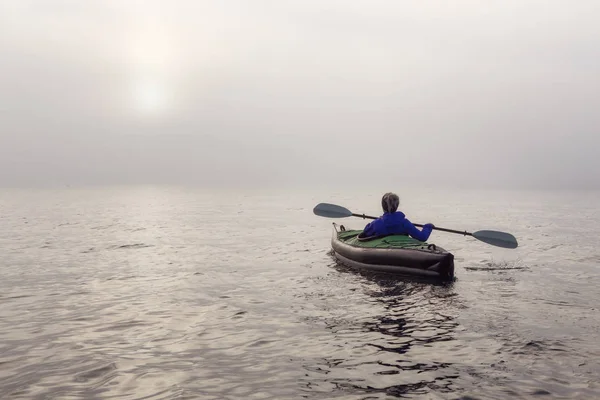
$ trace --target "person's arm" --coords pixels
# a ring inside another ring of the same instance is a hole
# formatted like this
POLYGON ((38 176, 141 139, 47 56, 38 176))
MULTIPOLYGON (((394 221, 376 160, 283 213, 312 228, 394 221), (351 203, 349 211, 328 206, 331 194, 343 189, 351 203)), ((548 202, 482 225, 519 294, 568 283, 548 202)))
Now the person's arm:
POLYGON ((412 224, 412 222, 405 218, 405 227, 407 230, 409 235, 414 238, 420 241, 424 242, 428 240, 433 229, 433 225, 429 223, 423 226, 422 230, 420 230, 412 224))
POLYGON ((371 221, 373 222, 368 223, 363 230, 363 235, 367 236, 371 236, 372 234, 372 228, 375 221, 371 221))

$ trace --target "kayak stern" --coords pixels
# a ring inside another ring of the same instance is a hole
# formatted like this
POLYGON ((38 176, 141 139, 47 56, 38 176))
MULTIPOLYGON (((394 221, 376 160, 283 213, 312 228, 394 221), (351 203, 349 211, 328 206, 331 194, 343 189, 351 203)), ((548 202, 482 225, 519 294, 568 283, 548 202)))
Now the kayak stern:
POLYGON ((418 276, 445 281, 450 281, 454 279, 454 258, 453 254, 436 245, 418 241, 405 235, 393 235, 377 238, 362 239, 358 235, 363 231, 357 230, 347 230, 333 222, 334 226, 331 243, 334 256, 342 264, 352 268, 393 274, 418 276))

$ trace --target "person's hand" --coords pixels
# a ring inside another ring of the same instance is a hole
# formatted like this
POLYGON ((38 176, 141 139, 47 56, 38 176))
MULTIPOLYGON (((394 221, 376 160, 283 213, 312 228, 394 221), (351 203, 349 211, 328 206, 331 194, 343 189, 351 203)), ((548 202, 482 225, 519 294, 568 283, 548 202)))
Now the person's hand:
POLYGON ((424 228, 427 228, 434 229, 435 227, 432 223, 428 223, 424 225, 424 228))

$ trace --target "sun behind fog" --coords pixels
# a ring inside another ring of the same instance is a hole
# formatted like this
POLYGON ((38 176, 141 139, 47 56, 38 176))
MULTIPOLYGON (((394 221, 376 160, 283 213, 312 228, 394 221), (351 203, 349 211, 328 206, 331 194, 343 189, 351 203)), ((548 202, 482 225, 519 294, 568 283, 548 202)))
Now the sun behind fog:
POLYGON ((157 77, 142 78, 144 77, 135 79, 132 83, 131 92, 131 99, 133 108, 138 114, 147 115, 161 115, 167 112, 171 104, 167 87, 165 87, 165 83, 160 81, 157 77))
POLYGON ((168 33, 163 26, 154 26, 139 27, 131 37, 127 56, 129 68, 128 97, 129 108, 137 115, 148 117, 158 117, 169 113, 173 108, 175 74, 180 61, 176 56, 176 50, 168 33))

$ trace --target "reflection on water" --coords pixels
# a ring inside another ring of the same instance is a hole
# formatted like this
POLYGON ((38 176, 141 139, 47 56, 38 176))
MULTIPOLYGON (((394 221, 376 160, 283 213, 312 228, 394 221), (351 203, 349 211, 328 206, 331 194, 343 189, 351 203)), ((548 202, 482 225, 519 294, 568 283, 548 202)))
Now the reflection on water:
POLYGON ((560 213, 547 201, 540 212, 538 201, 512 201, 513 218, 507 215, 505 205, 484 193, 469 195, 486 221, 465 214, 462 194, 443 193, 444 206, 436 211, 444 226, 464 221, 494 227, 510 226, 523 243, 515 252, 495 252, 490 247, 455 235, 438 235, 435 239, 456 254, 456 281, 444 285, 381 274, 361 273, 338 266, 330 258, 330 223, 312 216, 310 206, 327 197, 314 194, 245 195, 241 206, 231 195, 165 188, 121 188, 108 190, 0 193, 0 253, 0 399, 97 398, 142 399, 357 399, 421 398, 438 399, 599 398, 600 336, 596 288, 600 285, 597 248, 589 239, 600 235, 597 206, 580 219, 581 206, 556 198, 560 213))
POLYGON ((453 384, 459 373, 443 354, 452 347, 455 331, 459 324, 455 320, 454 316, 461 307, 453 283, 423 282, 417 279, 399 278, 390 275, 368 272, 359 272, 334 265, 337 270, 356 274, 371 284, 362 290, 371 304, 376 305, 370 310, 377 310, 361 321, 356 321, 356 326, 348 327, 345 319, 338 325, 336 320, 328 321, 327 328, 337 335, 343 335, 345 343, 352 343, 345 358, 323 360, 321 364, 305 366, 309 372, 306 385, 309 390, 324 386, 348 394, 379 395, 397 397, 425 394, 433 390, 439 393, 450 393, 454 391, 453 384), (358 348, 363 352, 360 358, 351 355, 358 348))
POLYGON ((425 388, 443 393, 452 392, 452 381, 458 377, 455 370, 450 369, 451 363, 436 360, 432 357, 422 358, 419 353, 425 348, 435 353, 439 343, 453 340, 453 333, 458 324, 452 316, 452 300, 456 295, 453 291, 453 283, 436 286, 424 283, 407 283, 390 280, 383 281, 379 280, 380 290, 370 294, 384 305, 385 313, 377 317, 377 321, 364 324, 365 329, 379 333, 383 337, 377 342, 370 344, 382 351, 396 353, 394 362, 379 361, 379 364, 388 368, 378 374, 396 375, 400 383, 380 389, 388 395, 399 396, 407 394, 424 394, 428 392, 425 388), (407 379, 414 371, 419 378, 407 379))

